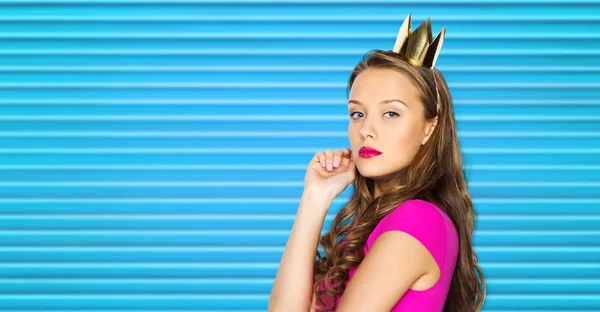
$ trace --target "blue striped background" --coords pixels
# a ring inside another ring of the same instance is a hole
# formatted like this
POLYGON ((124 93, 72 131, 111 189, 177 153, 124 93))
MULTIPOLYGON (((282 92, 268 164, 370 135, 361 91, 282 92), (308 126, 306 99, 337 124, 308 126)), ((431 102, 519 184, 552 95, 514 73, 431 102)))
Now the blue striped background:
MULTIPOLYGON (((318 149, 348 147, 345 84, 352 69, 368 49, 391 49, 402 20, 411 12, 415 26, 431 15, 434 34, 446 25, 448 33, 437 67, 443 72, 452 91, 469 186, 479 217, 473 242, 488 283, 484 311, 600 311, 600 1, 447 1, 353 1, 349 0, 293 1, 110 0, 0 1, 0 310, 27 311, 265 311, 275 273, 297 209, 307 162, 318 149)), ((335 200, 326 222, 326 229, 352 191, 350 187, 335 200)))

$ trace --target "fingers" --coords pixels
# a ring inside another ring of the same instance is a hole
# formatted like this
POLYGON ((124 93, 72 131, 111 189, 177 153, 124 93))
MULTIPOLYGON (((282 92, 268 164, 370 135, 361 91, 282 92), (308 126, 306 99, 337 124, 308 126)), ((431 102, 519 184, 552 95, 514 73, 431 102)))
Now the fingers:
POLYGON ((333 170, 333 164, 334 152, 332 149, 328 149, 325 151, 326 159, 326 169, 330 171, 333 170))
POLYGON ((320 163, 322 167, 325 167, 326 165, 326 159, 325 154, 321 151, 317 151, 315 155, 315 159, 320 163))
POLYGON ((341 167, 339 165, 346 166, 349 162, 348 158, 351 158, 351 150, 348 148, 342 150, 336 149, 337 150, 328 149, 324 152, 319 151, 315 154, 315 158, 320 162, 321 166, 325 168, 329 171, 331 171, 335 168, 341 167))
POLYGON ((345 168, 345 167, 349 165, 352 160, 352 154, 350 149, 346 148, 342 151, 342 158, 340 166, 345 168))
POLYGON ((337 150, 334 152, 333 163, 333 167, 337 167, 336 168, 340 166, 344 152, 343 150, 337 150))

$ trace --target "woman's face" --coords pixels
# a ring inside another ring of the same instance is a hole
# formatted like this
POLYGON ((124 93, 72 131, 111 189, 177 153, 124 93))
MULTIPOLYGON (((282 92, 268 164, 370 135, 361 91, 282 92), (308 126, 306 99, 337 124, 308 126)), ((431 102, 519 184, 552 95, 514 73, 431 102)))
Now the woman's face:
POLYGON ((373 179, 387 179, 408 165, 419 149, 429 138, 429 133, 432 123, 425 120, 424 115, 424 107, 420 100, 417 88, 402 74, 394 70, 369 68, 358 75, 355 80, 350 91, 348 107, 349 119, 348 133, 356 166, 361 175, 373 179), (368 158, 361 157, 360 150, 364 146, 368 146, 380 151, 380 155, 368 158))

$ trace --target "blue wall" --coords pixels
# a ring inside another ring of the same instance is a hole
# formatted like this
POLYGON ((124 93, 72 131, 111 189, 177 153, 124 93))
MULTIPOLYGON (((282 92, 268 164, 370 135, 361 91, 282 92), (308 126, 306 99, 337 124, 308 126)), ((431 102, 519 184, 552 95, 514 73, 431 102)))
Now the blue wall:
MULTIPOLYGON (((489 286, 484 311, 600 311, 600 39, 600 2, 592 1, 296 1, 150 1, 0 1, 0 310, 207 311, 265 311, 277 267, 299 202, 306 165, 317 149, 348 147, 345 84, 352 68, 370 48, 391 49, 402 20, 412 11, 414 26, 431 16, 434 35, 447 26, 447 36, 437 66, 445 75, 452 91, 470 189, 479 217, 473 242, 489 286)), ((333 204, 325 228, 352 191, 349 187, 333 204)))

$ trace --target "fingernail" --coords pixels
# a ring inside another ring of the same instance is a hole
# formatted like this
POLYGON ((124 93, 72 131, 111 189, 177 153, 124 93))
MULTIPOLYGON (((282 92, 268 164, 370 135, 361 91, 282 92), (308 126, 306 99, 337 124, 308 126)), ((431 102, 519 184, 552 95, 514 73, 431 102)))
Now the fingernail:
POLYGON ((322 161, 321 162, 322 167, 325 167, 325 163, 326 162, 322 161))
POLYGON ((327 169, 331 171, 332 170, 332 166, 331 165, 327 165, 327 169))
POLYGON ((339 166, 339 162, 337 161, 334 162, 334 167, 338 167, 339 166))

